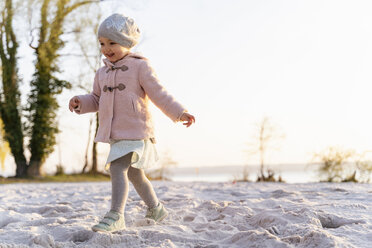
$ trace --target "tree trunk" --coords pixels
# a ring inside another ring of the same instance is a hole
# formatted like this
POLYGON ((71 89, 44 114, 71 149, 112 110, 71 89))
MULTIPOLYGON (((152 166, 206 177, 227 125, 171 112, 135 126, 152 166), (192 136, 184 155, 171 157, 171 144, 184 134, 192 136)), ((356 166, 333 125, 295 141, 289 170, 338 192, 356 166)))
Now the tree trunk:
POLYGON ((43 177, 45 176, 45 172, 43 170, 43 163, 40 161, 30 161, 30 166, 28 168, 27 173, 29 176, 36 177, 43 177))
POLYGON ((86 171, 88 166, 88 155, 90 143, 91 137, 91 132, 93 121, 93 119, 91 118, 89 123, 88 134, 88 140, 85 153, 85 157, 84 161, 85 159, 84 166, 82 172, 83 174, 87 172, 86 171))
POLYGON ((260 170, 262 178, 264 178, 264 153, 261 149, 260 154, 260 170))
MULTIPOLYGON (((97 143, 95 142, 93 142, 92 159, 92 173, 96 174, 98 173, 97 158, 97 143)), ((96 113, 96 127, 94 137, 96 137, 98 130, 99 124, 99 120, 98 113, 96 113)))
POLYGON ((21 159, 16 159, 15 157, 16 169, 16 177, 20 178, 25 177, 27 176, 28 164, 23 154, 19 157, 21 157, 21 159))
POLYGON ((260 170, 262 179, 264 179, 264 154, 266 145, 265 142, 265 132, 267 120, 266 117, 262 122, 260 128, 259 144, 260 160, 260 170))

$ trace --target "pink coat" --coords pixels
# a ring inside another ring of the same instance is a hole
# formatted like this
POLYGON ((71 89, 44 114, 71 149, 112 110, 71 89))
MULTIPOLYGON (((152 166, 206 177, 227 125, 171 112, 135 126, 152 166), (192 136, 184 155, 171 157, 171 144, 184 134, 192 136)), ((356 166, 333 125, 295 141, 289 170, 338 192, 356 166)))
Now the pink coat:
POLYGON ((113 64, 109 60, 104 59, 105 66, 101 67, 96 73, 92 93, 78 96, 81 103, 75 112, 82 114, 92 112, 99 112, 99 127, 95 142, 102 142, 109 143, 110 139, 145 139, 154 137, 152 118, 148 107, 149 99, 171 119, 176 122, 186 110, 186 109, 171 96, 160 83, 153 69, 149 64, 148 60, 136 54, 130 53, 122 59, 113 64))

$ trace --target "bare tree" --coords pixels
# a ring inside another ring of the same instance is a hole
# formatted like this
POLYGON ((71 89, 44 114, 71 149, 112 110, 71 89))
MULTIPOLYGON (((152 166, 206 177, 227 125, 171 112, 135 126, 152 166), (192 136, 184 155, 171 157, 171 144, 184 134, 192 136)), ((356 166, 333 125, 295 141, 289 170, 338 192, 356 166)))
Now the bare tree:
POLYGON ((264 117, 261 122, 255 125, 255 132, 251 140, 247 145, 246 153, 250 156, 258 154, 260 163, 260 174, 257 180, 260 181, 272 181, 274 178, 274 171, 267 169, 267 176, 265 176, 265 162, 266 156, 269 150, 279 150, 278 141, 284 139, 285 135, 279 132, 277 128, 273 125, 268 117, 264 117))
POLYGON ((235 173, 233 176, 233 182, 250 182, 249 175, 249 170, 248 165, 245 165, 243 168, 242 172, 235 173))
MULTIPOLYGON (((102 14, 99 7, 98 9, 96 5, 90 5, 85 7, 84 16, 79 15, 79 22, 73 22, 78 24, 75 29, 80 31, 75 33, 75 41, 78 46, 82 56, 84 65, 85 63, 88 71, 80 70, 79 80, 76 84, 78 88, 82 89, 87 93, 91 92, 92 88, 92 82, 91 77, 87 78, 86 75, 94 75, 101 65, 101 60, 102 56, 100 50, 99 42, 96 35, 97 34, 100 21, 102 14)), ((96 136, 98 129, 98 113, 91 116, 89 122, 87 146, 86 145, 84 164, 82 171, 83 174, 89 172, 97 175, 98 171, 97 157, 98 155, 97 148, 97 143, 92 142, 92 129, 94 129, 93 137, 96 136), (92 146, 92 165, 89 169, 89 162, 88 155, 90 146, 92 146)))
POLYGON ((157 168, 148 172, 147 176, 151 179, 154 180, 170 180, 170 168, 173 167, 177 166, 178 163, 173 159, 169 150, 166 150, 161 157, 161 158, 159 162, 160 167, 157 168))

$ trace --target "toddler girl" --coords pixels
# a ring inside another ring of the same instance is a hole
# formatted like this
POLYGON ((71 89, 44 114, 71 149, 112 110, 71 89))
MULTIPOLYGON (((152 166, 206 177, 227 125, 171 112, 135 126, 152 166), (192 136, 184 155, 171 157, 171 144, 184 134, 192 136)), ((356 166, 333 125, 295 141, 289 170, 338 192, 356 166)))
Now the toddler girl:
POLYGON ((125 228, 124 210, 128 194, 129 184, 128 179, 132 182, 133 186, 148 208, 145 218, 161 221, 169 214, 158 199, 150 182, 146 177, 143 170, 154 164, 158 158, 156 153, 152 119, 148 107, 149 99, 175 122, 182 121, 188 128, 196 119, 161 86, 154 71, 146 58, 130 52, 131 48, 137 44, 140 36, 140 31, 132 19, 120 14, 113 14, 102 22, 98 31, 98 38, 100 42, 102 54, 106 57, 103 61, 105 65, 98 70, 95 76, 92 94, 74 96, 69 103, 69 109, 79 114, 99 111, 99 126, 95 142, 104 142, 110 144, 110 150, 105 169, 110 170, 112 190, 111 208, 97 225, 92 226, 93 231, 113 232, 125 228))

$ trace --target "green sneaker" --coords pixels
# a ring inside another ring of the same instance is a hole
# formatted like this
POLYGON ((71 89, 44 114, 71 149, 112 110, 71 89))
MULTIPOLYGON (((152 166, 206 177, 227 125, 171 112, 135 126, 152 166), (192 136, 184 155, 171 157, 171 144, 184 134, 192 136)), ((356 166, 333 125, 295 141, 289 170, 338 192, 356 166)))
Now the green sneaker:
POLYGON ((157 206, 157 207, 149 209, 148 209, 145 217, 151 219, 156 220, 154 221, 159 222, 161 221, 168 216, 168 212, 164 207, 162 203, 161 205, 160 201, 157 206))
POLYGON ((125 224, 124 215, 119 213, 115 211, 110 210, 99 223, 99 224, 92 226, 92 230, 96 232, 100 231, 101 232, 111 232, 118 231, 126 228, 125 224))

